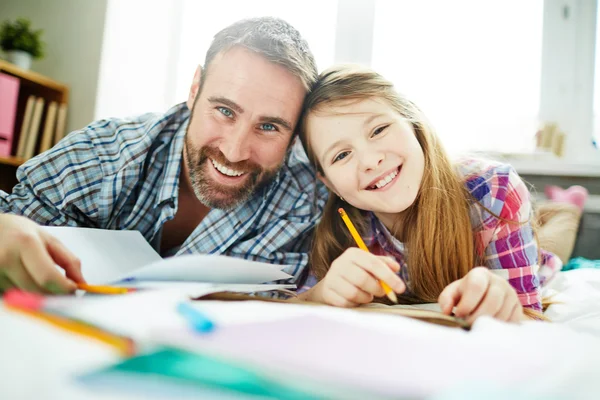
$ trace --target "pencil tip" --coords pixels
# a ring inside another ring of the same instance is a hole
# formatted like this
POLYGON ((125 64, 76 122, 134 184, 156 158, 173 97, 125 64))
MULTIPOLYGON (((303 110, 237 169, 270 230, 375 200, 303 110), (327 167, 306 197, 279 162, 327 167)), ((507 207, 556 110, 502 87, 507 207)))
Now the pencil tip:
POLYGON ((396 295, 393 291, 389 291, 387 294, 387 296, 393 303, 398 304, 398 299, 396 295))

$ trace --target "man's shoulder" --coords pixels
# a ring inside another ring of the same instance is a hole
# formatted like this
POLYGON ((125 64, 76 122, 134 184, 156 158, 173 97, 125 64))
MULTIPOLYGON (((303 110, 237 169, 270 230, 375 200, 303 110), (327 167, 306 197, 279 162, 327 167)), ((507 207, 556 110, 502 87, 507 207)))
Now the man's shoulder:
POLYGON ((286 190, 293 188, 298 195, 303 194, 307 195, 311 197, 316 194, 319 200, 323 201, 327 194, 327 190, 323 183, 317 179, 316 173, 314 169, 310 164, 299 142, 295 142, 290 149, 290 154, 282 168, 281 173, 280 183, 286 182, 288 187, 286 190))
POLYGON ((189 112, 183 103, 172 108, 165 113, 149 113, 127 118, 112 118, 95 121, 80 131, 74 132, 71 139, 75 142, 84 138, 88 140, 95 154, 107 174, 113 173, 127 165, 144 162, 148 153, 155 147, 168 144, 173 138, 179 129, 189 116, 189 112))

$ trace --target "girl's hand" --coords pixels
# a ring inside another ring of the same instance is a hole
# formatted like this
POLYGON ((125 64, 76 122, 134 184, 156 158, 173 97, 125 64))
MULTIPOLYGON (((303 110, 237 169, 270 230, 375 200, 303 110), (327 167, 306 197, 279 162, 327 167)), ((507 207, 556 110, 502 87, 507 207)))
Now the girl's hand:
POLYGON ((524 313, 515 290, 506 280, 493 274, 490 270, 484 267, 476 267, 462 278, 450 284, 443 290, 438 299, 442 312, 449 315, 455 306, 455 316, 464 318, 470 323, 474 322, 479 316, 486 315, 492 316, 503 321, 518 322, 524 320, 524 313))
POLYGON ((358 305, 372 302, 374 296, 381 297, 386 295, 378 280, 386 282, 396 293, 402 293, 405 289, 405 285, 398 275, 401 266, 389 257, 377 256, 357 248, 349 248, 333 262, 324 279, 313 288, 312 300, 339 307, 354 307, 358 305))

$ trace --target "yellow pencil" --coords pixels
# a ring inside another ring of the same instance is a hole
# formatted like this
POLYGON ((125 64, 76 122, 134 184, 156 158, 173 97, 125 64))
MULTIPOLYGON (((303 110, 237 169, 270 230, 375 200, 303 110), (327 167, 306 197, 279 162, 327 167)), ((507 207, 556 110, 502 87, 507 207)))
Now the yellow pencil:
MULTIPOLYGON (((354 225, 349 218, 347 214, 343 208, 339 208, 338 211, 351 234, 359 248, 369 253, 369 250, 360 236, 354 225)), ((379 280, 380 285, 381 285, 385 292, 387 297, 394 303, 399 303, 396 295, 389 285, 383 281, 379 280)))
POLYGON ((69 319, 68 318, 39 311, 30 310, 9 305, 4 305, 9 309, 44 321, 64 330, 84 336, 99 341, 116 349, 122 356, 130 356, 136 353, 135 343, 129 338, 104 331, 101 329, 85 323, 69 319))
POLYGON ((84 290, 91 293, 104 294, 125 294, 133 291, 132 289, 120 287, 106 286, 102 286, 83 284, 77 284, 78 289, 84 290))

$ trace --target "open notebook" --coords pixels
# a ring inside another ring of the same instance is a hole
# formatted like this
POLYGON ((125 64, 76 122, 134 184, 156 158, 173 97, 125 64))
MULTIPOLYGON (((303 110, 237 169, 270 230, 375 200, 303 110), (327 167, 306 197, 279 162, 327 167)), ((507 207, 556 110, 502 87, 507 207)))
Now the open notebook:
MULTIPOLYGON (((444 314, 440 310, 438 304, 401 305, 401 304, 388 306, 382 304, 373 303, 360 306, 352 309, 360 312, 399 315, 416 319, 423 321, 445 326, 470 330, 470 325, 468 322, 461 318, 444 314)), ((300 301, 293 297, 285 300, 272 298, 249 295, 241 292, 225 291, 214 291, 196 297, 195 300, 245 301, 260 301, 282 303, 293 303, 305 305, 323 306, 323 304, 300 301)))
MULTIPOLYGON (((293 278, 283 270, 286 265, 275 265, 219 255, 185 255, 163 259, 146 241, 139 231, 117 231, 83 228, 61 227, 44 227, 47 231, 58 239, 81 260, 82 272, 88 284, 107 284, 139 287, 162 288, 193 283, 230 284, 260 284, 293 278)), ((295 285, 282 285, 282 288, 295 288, 295 285)))

